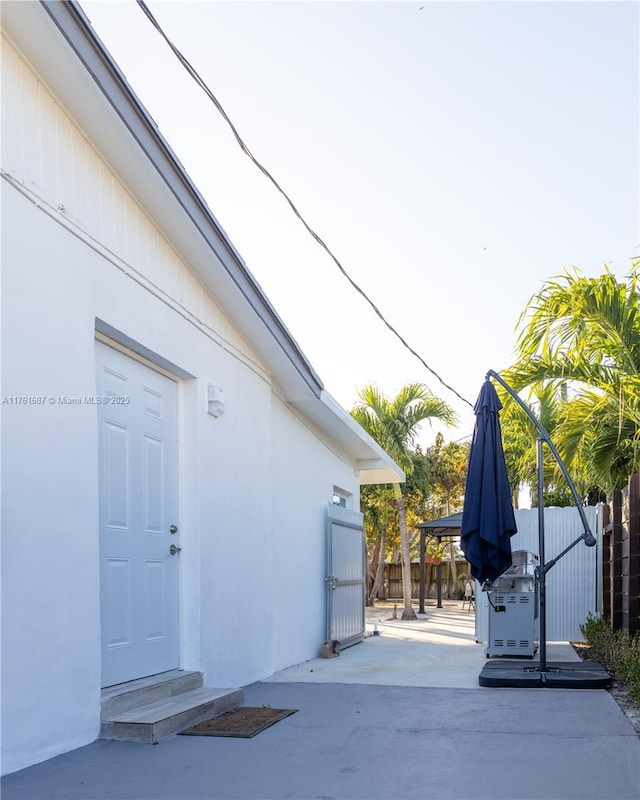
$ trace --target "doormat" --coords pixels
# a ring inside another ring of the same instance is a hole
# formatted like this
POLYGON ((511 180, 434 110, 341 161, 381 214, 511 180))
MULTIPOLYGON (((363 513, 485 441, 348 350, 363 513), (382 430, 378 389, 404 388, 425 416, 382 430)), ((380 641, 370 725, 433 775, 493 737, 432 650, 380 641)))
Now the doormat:
POLYGON ((223 713, 183 731, 178 735, 213 736, 251 738, 268 727, 290 715, 296 713, 297 709, 278 709, 265 706, 261 707, 239 707, 223 713))

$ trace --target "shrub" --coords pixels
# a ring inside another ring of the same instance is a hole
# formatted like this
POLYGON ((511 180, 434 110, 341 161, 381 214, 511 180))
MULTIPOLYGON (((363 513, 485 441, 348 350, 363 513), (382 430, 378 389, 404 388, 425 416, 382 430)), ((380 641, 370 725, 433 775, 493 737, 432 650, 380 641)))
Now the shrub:
POLYGON ((632 697, 635 703, 640 706, 640 638, 636 635, 630 642, 629 647, 624 657, 622 669, 622 679, 625 685, 632 697))
POLYGON ((636 704, 640 705, 640 640, 637 634, 632 637, 627 630, 613 631, 604 619, 589 614, 584 624, 580 626, 583 634, 589 646, 589 658, 599 662, 618 680, 624 684, 636 704))
POLYGON ((599 662, 604 655, 612 632, 607 622, 602 617, 596 617, 589 613, 585 622, 580 627, 582 633, 589 646, 589 656, 599 662))

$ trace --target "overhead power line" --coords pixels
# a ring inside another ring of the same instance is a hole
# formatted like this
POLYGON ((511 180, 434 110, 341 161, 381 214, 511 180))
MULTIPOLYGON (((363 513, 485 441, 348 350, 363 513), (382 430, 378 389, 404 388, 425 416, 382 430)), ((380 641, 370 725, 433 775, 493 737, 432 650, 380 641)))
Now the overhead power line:
POLYGON ((263 164, 256 159, 247 146, 233 123, 220 103, 207 84, 179 49, 169 38, 143 0, 136 1, 151 23, 166 42, 174 54, 194 81, 198 84, 215 106, 231 130, 240 148, 271 183, 287 202, 293 212, 307 231, 329 256, 342 274, 350 284, 367 303, 378 317, 389 330, 416 359, 447 389, 464 402, 473 408, 473 404, 460 394, 439 375, 405 339, 385 317, 378 307, 352 278, 332 251, 318 234, 314 231, 301 214, 289 196, 263 164))

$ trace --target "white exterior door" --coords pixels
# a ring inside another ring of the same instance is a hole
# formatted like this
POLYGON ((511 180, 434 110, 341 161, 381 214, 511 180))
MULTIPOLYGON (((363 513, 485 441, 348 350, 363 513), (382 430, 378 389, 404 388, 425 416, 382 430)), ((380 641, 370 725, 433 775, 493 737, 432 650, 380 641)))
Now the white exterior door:
POLYGON ((102 680, 104 687, 179 667, 179 550, 170 554, 179 547, 177 473, 177 385, 175 381, 97 341, 96 349, 99 438, 102 680))

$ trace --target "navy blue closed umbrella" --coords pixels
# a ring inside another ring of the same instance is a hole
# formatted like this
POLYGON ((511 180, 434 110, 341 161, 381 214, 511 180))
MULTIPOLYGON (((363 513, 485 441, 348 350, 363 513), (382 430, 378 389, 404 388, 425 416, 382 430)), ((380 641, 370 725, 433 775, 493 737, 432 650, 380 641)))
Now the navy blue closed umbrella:
POLYGON ((482 583, 487 580, 493 581, 512 565, 510 537, 517 532, 503 449, 499 417, 499 411, 502 407, 492 382, 487 379, 482 388, 475 406, 476 421, 470 453, 461 528, 461 547, 470 566, 472 575, 482 583))

